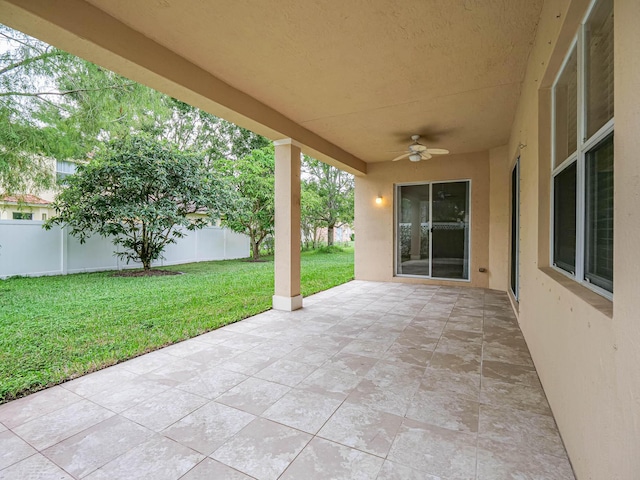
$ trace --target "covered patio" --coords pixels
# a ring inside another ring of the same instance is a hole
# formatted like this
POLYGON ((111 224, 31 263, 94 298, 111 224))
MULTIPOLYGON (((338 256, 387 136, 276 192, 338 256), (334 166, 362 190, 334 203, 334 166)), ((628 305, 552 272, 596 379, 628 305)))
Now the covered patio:
POLYGON ((0 477, 61 467, 72 474, 112 479, 154 466, 156 478, 197 478, 198 470, 218 469, 261 478, 356 478, 417 478, 572 478, 559 431, 577 479, 637 479, 640 471, 640 297, 638 237, 640 233, 640 81, 640 2, 629 0, 435 0, 320 2, 246 2, 87 0, 0 0, 1 22, 274 140, 276 156, 276 238, 274 310, 224 329, 1 407, 10 461, 0 477), (307 154, 355 175, 355 282, 306 300, 300 295, 300 153, 307 154), (410 147, 411 135, 420 135, 421 148, 449 149, 450 155, 391 161, 410 147), (110 449, 101 448, 107 438, 118 438, 110 449))
POLYGON ((0 411, 0 478, 113 479, 380 479, 443 479, 574 478, 553 417, 506 294, 486 289, 353 281, 305 299, 304 309, 293 312, 271 311, 1 406, 0 411))

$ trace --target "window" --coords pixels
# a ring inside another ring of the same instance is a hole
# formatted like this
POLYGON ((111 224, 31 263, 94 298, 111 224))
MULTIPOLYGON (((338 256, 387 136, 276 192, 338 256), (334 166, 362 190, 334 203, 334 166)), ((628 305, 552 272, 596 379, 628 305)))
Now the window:
POLYGON ((18 212, 13 212, 12 215, 13 220, 31 220, 33 219, 33 215, 32 213, 18 212))
POLYGON ((614 158, 613 140, 614 132, 613 0, 598 0, 585 19, 553 87, 552 205, 552 237, 551 260, 554 267, 604 296, 613 298, 613 178, 614 158))
POLYGON ((75 163, 61 160, 56 160, 56 177, 58 182, 61 183, 67 176, 75 173, 77 166, 75 163))
POLYGON ((511 186, 511 234, 510 257, 510 287, 515 299, 518 300, 519 290, 519 230, 520 204, 519 191, 520 187, 519 182, 519 166, 520 160, 518 157, 512 171, 511 186))
POLYGON ((47 219, 47 215, 46 213, 42 213, 41 218, 42 221, 46 221, 47 219))

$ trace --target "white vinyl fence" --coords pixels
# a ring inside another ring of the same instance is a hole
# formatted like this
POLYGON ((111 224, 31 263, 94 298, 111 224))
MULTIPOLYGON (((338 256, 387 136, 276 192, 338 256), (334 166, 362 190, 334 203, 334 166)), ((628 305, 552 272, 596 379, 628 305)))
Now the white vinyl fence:
MULTIPOLYGON (((128 268, 142 268, 141 264, 119 260, 113 253, 116 248, 109 239, 96 235, 92 236, 83 244, 59 227, 54 227, 48 231, 42 229, 42 221, 0 220, 0 279, 12 276, 33 276, 54 275, 128 268)), ((185 233, 185 237, 166 247, 164 253, 165 258, 154 262, 153 266, 160 266, 205 261, 241 258, 249 257, 250 245, 248 237, 219 227, 207 227, 203 229, 185 233)))

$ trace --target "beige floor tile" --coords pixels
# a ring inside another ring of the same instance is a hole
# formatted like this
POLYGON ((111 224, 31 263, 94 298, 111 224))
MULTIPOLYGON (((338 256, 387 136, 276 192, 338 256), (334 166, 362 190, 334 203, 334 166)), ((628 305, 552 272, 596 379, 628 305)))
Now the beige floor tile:
MULTIPOLYGON (((190 379, 198 375, 203 368, 203 364, 184 358, 175 358, 175 360, 156 369, 144 375, 153 378, 160 377, 179 383, 188 381, 190 379)), ((145 376, 141 376, 142 379, 145 376)))
POLYGON ((405 415, 412 399, 420 384, 419 380, 411 383, 406 383, 386 384, 380 385, 369 379, 365 379, 360 382, 356 388, 346 399, 346 403, 361 405, 396 415, 403 416, 405 415))
POLYGON ((303 478, 309 480, 375 480, 384 460, 351 448, 318 438, 314 438, 291 464, 280 478, 284 480, 297 480, 303 478))
POLYGON ((468 354, 460 354, 442 353, 435 351, 429 364, 430 368, 444 370, 451 373, 458 374, 467 374, 472 373, 479 374, 481 370, 480 358, 473 351, 468 354))
POLYGON ((377 359, 369 357, 346 353, 338 353, 326 362, 323 367, 341 371, 345 373, 352 373, 356 375, 363 376, 377 363, 377 359))
POLYGON ((463 317, 458 317, 450 316, 448 321, 443 332, 461 331, 474 333, 481 334, 483 329, 483 317, 471 317, 467 316, 463 317))
POLYGON ((474 480, 476 471, 476 435, 467 434, 424 424, 410 420, 405 420, 392 446, 388 459, 422 472, 452 480, 474 480))
POLYGON ((448 392, 434 392, 426 388, 420 388, 411 402, 405 417, 415 420, 448 429, 471 433, 476 433, 478 429, 479 402, 472 401, 463 396, 454 395, 448 392))
POLYGON ((378 359, 382 358, 393 342, 393 338, 386 342, 370 340, 355 339, 344 347, 340 352, 343 353, 364 356, 378 359))
POLYGON ((8 428, 13 428, 46 414, 72 404, 81 400, 81 397, 59 386, 56 386, 30 395, 26 397, 0 405, 0 421, 8 428))
POLYGON ((285 356, 282 360, 292 361, 318 367, 322 365, 332 358, 335 354, 339 352, 340 348, 336 347, 317 347, 314 341, 313 345, 306 345, 298 348, 285 356))
POLYGON ((146 378, 137 378, 124 383, 118 388, 97 394, 89 398, 93 402, 115 412, 121 412, 136 405, 169 389, 171 387, 161 378, 148 377, 146 378))
POLYGON ((482 370, 483 377, 494 379, 508 383, 521 384, 539 388, 540 384, 535 368, 528 366, 517 365, 501 362, 487 360, 483 361, 482 370))
POLYGON ((277 383, 291 387, 296 386, 312 373, 317 368, 312 365, 280 359, 265 368, 254 375, 257 378, 277 383))
POLYGON ((254 479, 240 472, 210 458, 206 458, 187 473, 187 474, 180 478, 180 480, 251 480, 254 479))
POLYGON ((175 389, 170 389, 156 396, 146 400, 127 410, 121 413, 121 415, 141 425, 158 432, 182 418, 208 402, 205 398, 175 389))
POLYGON ((252 349, 251 352, 260 355, 277 358, 281 358, 285 356, 301 346, 303 342, 285 339, 279 332, 277 340, 270 340, 252 349))
POLYGON ((325 423, 333 413, 342 403, 343 399, 307 390, 293 389, 261 414, 263 417, 271 420, 314 435, 325 423))
POLYGON ((117 389, 121 384, 133 379, 137 378, 137 375, 120 368, 107 368, 96 372, 62 384, 61 387, 83 397, 89 397, 101 392, 117 389))
POLYGON ((208 346, 210 348, 197 351, 187 356, 183 357, 185 360, 189 360, 203 367, 209 367, 221 364, 244 352, 246 350, 239 348, 235 348, 221 344, 213 346, 208 346))
POLYGON ((527 448, 519 448, 509 443, 497 442, 487 439, 480 438, 478 445, 478 463, 477 480, 543 479, 564 480, 575 480, 570 464, 566 456, 559 457, 533 452, 527 448))
POLYGON ((201 370, 198 374, 194 376, 187 381, 176 385, 177 389, 201 396, 210 399, 214 399, 249 378, 247 375, 233 371, 226 370, 222 367, 215 367, 201 370))
POLYGON ((36 450, 16 435, 8 430, 0 432, 0 470, 20 461, 36 453, 36 450))
POLYGON ((200 335, 196 337, 199 341, 207 343, 214 345, 222 343, 227 340, 235 337, 239 334, 231 331, 220 328, 204 334, 200 335))
POLYGON ((196 338, 180 342, 161 349, 159 352, 164 354, 182 358, 186 357, 200 351, 212 349, 212 346, 208 343, 200 341, 196 338))
POLYGON ((183 475, 204 459, 204 456, 167 438, 157 435, 151 439, 113 460, 85 478, 89 480, 175 480, 183 475))
POLYGON ((118 366, 132 373, 139 375, 145 374, 174 361, 174 357, 170 355, 163 353, 160 351, 155 351, 140 356, 122 363, 118 364, 118 366))
POLYGON ((517 409, 551 416, 552 414, 544 392, 541 387, 532 387, 527 385, 506 383, 486 377, 482 381, 482 388, 480 394, 480 399, 481 403, 494 406, 494 407, 509 406, 517 409))
POLYGON ((219 367, 228 370, 248 375, 252 375, 265 368, 275 362, 277 358, 257 354, 251 351, 247 351, 237 355, 230 359, 220 364, 219 367))
POLYGON ((429 390, 442 393, 446 392, 467 398, 468 400, 478 401, 480 390, 481 374, 472 372, 470 373, 454 373, 441 369, 436 369, 428 367, 425 371, 422 381, 422 386, 429 390))
POLYGON ((479 437, 525 447, 533 452, 560 456, 564 455, 565 451, 553 418, 549 416, 518 410, 505 406, 495 407, 481 404, 479 423, 479 437))
POLYGON ((6 468, 0 471, 0 480, 73 480, 73 478, 49 460, 40 454, 36 454, 6 468))
POLYGON ((391 461, 387 460, 386 459, 376 480, 445 480, 440 477, 434 476, 391 461))
POLYGON ((299 431, 264 419, 258 418, 245 427, 235 436, 214 452, 211 457, 237 470, 261 480, 276 480, 311 439, 311 435, 299 431))
POLYGON ((426 367, 432 357, 433 351, 419 348, 394 344, 385 353, 382 358, 383 362, 415 365, 422 367, 426 367))
POLYGON ((87 400, 83 400, 44 415, 13 429, 14 432, 38 450, 41 450, 55 444, 111 417, 114 413, 87 400))
POLYGON ((359 405, 344 403, 336 411, 319 432, 319 436, 362 451, 385 458, 388 453, 396 434, 402 423, 402 417, 359 405))
POLYGON ((407 347, 418 348, 425 351, 434 351, 439 340, 439 338, 430 337, 422 335, 411 335, 406 333, 406 330, 403 334, 397 337, 394 343, 390 348, 392 351, 396 346, 401 347, 407 347))
POLYGON ((255 419, 254 415, 214 402, 210 402, 165 429, 161 433, 183 445, 206 455, 210 454, 249 423, 255 419))
POLYGON ((403 335, 433 338, 439 338, 443 332, 446 324, 446 319, 442 320, 438 319, 439 320, 432 320, 413 322, 404 329, 403 335))
POLYGON ((332 365, 322 367, 317 369, 298 385, 297 388, 323 394, 343 400, 347 395, 353 391, 362 380, 362 377, 350 372, 334 369, 332 365))
POLYGON ((390 363, 385 361, 380 361, 365 375, 365 379, 371 380, 377 385, 381 386, 400 385, 411 385, 417 382, 419 383, 424 372, 424 368, 415 365, 407 364, 390 363))
POLYGON ((256 378, 248 378, 248 379, 229 390, 216 399, 217 402, 236 408, 255 415, 259 415, 283 396, 290 391, 290 387, 256 378))
POLYGON ((234 337, 225 341, 221 345, 234 349, 246 350, 250 350, 258 346, 267 341, 264 337, 253 335, 246 333, 240 333, 234 337))
POLYGON ((120 416, 114 416, 67 439, 43 451, 43 454, 56 464, 74 476, 79 478, 87 475, 120 455, 146 441, 154 435, 152 431, 120 416))
POLYGON ((534 365, 530 355, 527 349, 522 347, 514 347, 505 345, 485 344, 483 350, 483 360, 497 361, 511 364, 528 366, 533 367, 534 365))

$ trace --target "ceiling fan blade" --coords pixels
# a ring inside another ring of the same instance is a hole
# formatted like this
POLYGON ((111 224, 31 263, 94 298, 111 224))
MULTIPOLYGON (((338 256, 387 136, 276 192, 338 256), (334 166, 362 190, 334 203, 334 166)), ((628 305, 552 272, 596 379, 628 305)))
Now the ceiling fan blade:
POLYGON ((443 155, 451 153, 447 150, 445 149, 433 148, 435 149, 430 148, 426 151, 430 154, 443 155))
POLYGON ((422 160, 428 160, 432 158, 432 155, 427 151, 423 152, 422 151, 421 156, 422 160))
POLYGON ((392 161, 397 161, 407 157, 411 155, 413 153, 411 152, 407 152, 409 153, 405 153, 393 159, 392 161))

